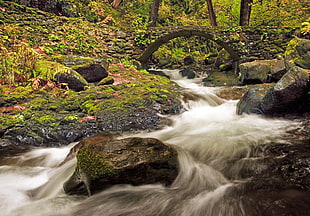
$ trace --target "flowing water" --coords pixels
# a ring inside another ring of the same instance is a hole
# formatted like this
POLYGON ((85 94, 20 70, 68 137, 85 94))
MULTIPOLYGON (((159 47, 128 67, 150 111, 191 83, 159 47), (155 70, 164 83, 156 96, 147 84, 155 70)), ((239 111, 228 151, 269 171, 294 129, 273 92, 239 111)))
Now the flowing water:
MULTIPOLYGON (((277 196, 302 199, 309 198, 308 194, 294 190, 284 190, 274 194, 272 190, 266 191, 262 190, 253 179, 250 174, 246 174, 255 163, 263 158, 262 150, 273 143, 292 145, 288 131, 293 130, 300 127, 299 123, 281 119, 268 119, 255 115, 245 115, 239 116, 235 114, 237 101, 219 99, 214 92, 217 88, 206 88, 197 84, 199 80, 185 80, 171 74, 178 84, 197 96, 197 100, 184 102, 187 111, 177 116, 172 116, 173 125, 156 132, 134 134, 134 136, 157 138, 168 144, 176 146, 179 153, 179 175, 171 186, 167 187, 157 184, 139 186, 123 185, 116 185, 98 194, 88 197, 67 195, 63 192, 62 185, 74 171, 76 161, 74 159, 61 166, 57 166, 63 161, 73 144, 60 148, 50 148, 36 149, 22 155, 8 159, 7 164, 0 166, 0 215, 7 216, 38 216, 67 215, 90 216, 94 215, 113 216, 127 215, 138 216, 151 216, 155 215, 168 216, 195 216, 205 215, 209 216, 228 215, 234 216, 245 215, 296 215, 287 212, 296 212, 288 210, 283 202, 278 205, 278 214, 271 210, 269 201, 274 203, 280 200, 277 196), (257 199, 267 199, 266 203, 259 204, 257 199), (266 211, 260 210, 261 206, 265 207, 266 211), (271 199, 267 194, 273 194, 271 199)), ((256 165, 256 172, 267 169, 266 164, 256 165)), ((264 185, 269 180, 261 182, 258 185, 264 185)), ((303 209, 302 213, 310 209, 303 209)))

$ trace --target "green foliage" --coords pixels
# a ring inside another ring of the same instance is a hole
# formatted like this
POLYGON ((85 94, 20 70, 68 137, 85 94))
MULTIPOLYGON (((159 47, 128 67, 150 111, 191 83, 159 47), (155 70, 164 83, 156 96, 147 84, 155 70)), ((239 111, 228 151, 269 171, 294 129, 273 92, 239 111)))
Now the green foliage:
POLYGON ((2 46, 0 50, 0 83, 4 83, 13 84, 16 82, 26 82, 29 78, 34 77, 34 66, 39 57, 39 54, 25 43, 21 43, 19 44, 15 44, 13 47, 14 50, 10 50, 6 47, 2 46))
POLYGON ((304 19, 304 17, 307 17, 309 13, 309 2, 306 0, 287 0, 269 1, 265 1, 257 0, 253 2, 251 18, 250 25, 255 26, 262 26, 260 25, 269 26, 298 26, 304 19))
POLYGON ((308 18, 306 22, 303 22, 300 30, 303 37, 308 38, 310 38, 310 18, 308 18))
POLYGON ((155 59, 169 59, 172 61, 179 61, 183 62, 183 60, 186 56, 191 55, 197 62, 201 62, 205 60, 205 58, 211 54, 212 53, 216 53, 218 52, 218 48, 216 44, 212 41, 208 40, 202 37, 195 36, 191 37, 181 37, 173 39, 161 46, 153 55, 155 59))
POLYGON ((239 18, 240 4, 240 0, 236 1, 226 0, 213 0, 213 5, 216 12, 217 22, 219 26, 238 26, 239 24, 239 18))

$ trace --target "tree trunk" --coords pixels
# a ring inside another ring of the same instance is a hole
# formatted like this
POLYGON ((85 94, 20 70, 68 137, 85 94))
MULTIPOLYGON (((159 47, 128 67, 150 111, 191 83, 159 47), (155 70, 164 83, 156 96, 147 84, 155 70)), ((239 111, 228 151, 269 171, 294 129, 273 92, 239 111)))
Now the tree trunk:
POLYGON ((251 7, 253 0, 241 0, 240 15, 240 26, 248 26, 250 21, 251 7))
POLYGON ((110 1, 112 5, 113 8, 117 9, 122 2, 124 0, 113 0, 112 2, 110 1))
POLYGON ((207 0, 208 11, 209 15, 210 25, 213 26, 217 26, 216 17, 213 7, 212 0, 207 0))
POLYGON ((152 6, 151 5, 150 19, 151 23, 148 25, 151 27, 155 27, 156 25, 156 24, 158 17, 159 5, 160 7, 161 0, 154 0, 152 6))

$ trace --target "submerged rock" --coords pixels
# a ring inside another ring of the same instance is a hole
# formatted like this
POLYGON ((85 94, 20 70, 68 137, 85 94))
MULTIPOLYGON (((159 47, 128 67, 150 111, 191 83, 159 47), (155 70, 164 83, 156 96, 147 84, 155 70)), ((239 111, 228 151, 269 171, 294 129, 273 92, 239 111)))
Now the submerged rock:
POLYGON ((68 156, 70 160, 76 153, 77 161, 77 166, 74 173, 64 185, 64 190, 69 194, 93 194, 113 185, 118 184, 127 184, 138 185, 156 183, 160 183, 166 185, 170 185, 174 180, 178 174, 178 163, 176 150, 171 147, 166 145, 159 140, 152 138, 140 138, 136 137, 121 139, 116 139, 110 136, 100 134, 80 142, 72 149, 68 156))
POLYGON ((5 162, 7 158, 9 158, 18 155, 27 151, 31 149, 30 148, 29 146, 16 145, 16 143, 10 140, 6 139, 0 139, 0 164, 5 162))

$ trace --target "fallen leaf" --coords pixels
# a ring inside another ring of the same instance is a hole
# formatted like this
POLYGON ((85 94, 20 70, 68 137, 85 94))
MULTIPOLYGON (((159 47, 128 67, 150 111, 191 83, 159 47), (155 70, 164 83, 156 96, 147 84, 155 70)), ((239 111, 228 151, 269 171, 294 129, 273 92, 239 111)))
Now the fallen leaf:
POLYGON ((94 116, 85 116, 87 117, 83 117, 79 122, 81 123, 88 120, 96 120, 96 117, 94 116))

